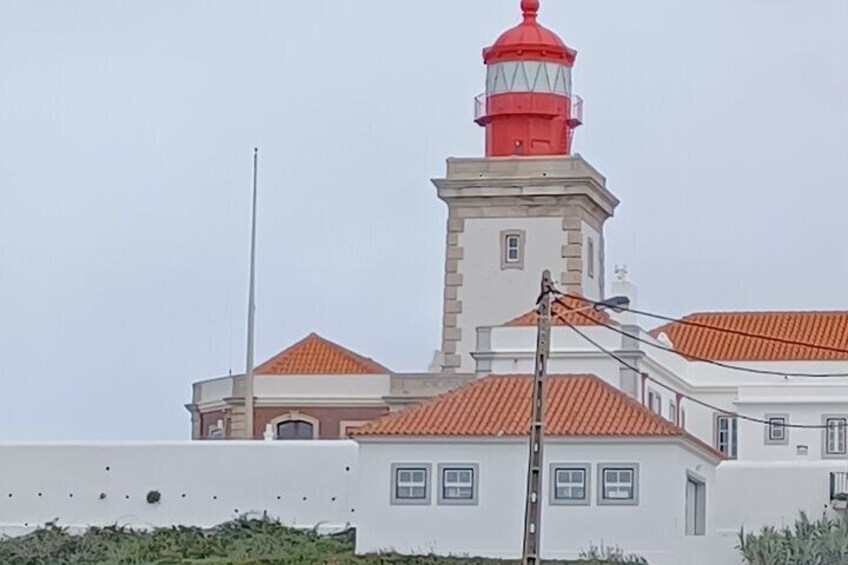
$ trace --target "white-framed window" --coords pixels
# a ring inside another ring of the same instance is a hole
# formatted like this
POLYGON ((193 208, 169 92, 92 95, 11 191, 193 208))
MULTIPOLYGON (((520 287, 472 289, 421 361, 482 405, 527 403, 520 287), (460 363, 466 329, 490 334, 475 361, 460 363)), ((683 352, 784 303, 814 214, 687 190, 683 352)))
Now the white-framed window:
POLYGON ((594 239, 590 236, 587 240, 587 273, 589 278, 594 279, 595 275, 595 246, 594 239))
POLYGON ((766 414, 765 419, 768 423, 765 432, 765 445, 788 445, 788 430, 787 425, 789 421, 789 414, 766 414))
POLYGON ((500 246, 501 256, 501 269, 523 269, 524 263, 525 232, 520 230, 505 230, 501 232, 501 242, 500 246))
POLYGON ((444 505, 453 504, 477 504, 477 484, 479 468, 478 464, 439 464, 439 503, 444 505))
POLYGON ((588 505, 590 489, 590 465, 583 463, 564 463, 560 464, 554 463, 551 467, 551 485, 550 504, 555 505, 588 505))
POLYGON ((685 534, 700 536, 705 535, 706 531, 706 481, 702 478, 687 472, 687 478, 685 502, 685 534))
POLYGON ((520 236, 516 234, 510 234, 506 236, 505 248, 506 246, 506 254, 504 259, 506 263, 519 263, 521 258, 520 255, 520 236))
POLYGON ((660 394, 653 390, 649 389, 648 392, 648 408, 652 411, 662 416, 662 398, 660 394))
POLYGON ((625 464, 599 464, 599 482, 598 505, 635 505, 639 504, 638 487, 638 464, 632 463, 625 464))
POLYGON ((392 488, 391 503, 397 505, 426 505, 430 503, 430 493, 429 482, 431 465, 427 464, 394 464, 391 469, 392 475, 392 488))
POLYGON ((848 427, 848 416, 825 416, 824 421, 825 425, 824 436, 824 456, 844 456, 848 451, 846 448, 846 427, 848 427))
POLYGON ((717 415, 716 420, 715 443, 716 449, 729 458, 735 459, 737 455, 738 422, 736 416, 722 415, 717 415))

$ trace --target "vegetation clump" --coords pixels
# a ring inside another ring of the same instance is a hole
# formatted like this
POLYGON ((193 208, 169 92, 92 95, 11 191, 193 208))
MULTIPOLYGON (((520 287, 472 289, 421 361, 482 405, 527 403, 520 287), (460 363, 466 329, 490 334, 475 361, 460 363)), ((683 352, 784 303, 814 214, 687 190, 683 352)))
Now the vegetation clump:
POLYGON ((741 553, 746 563, 753 565, 842 565, 848 563, 848 519, 823 517, 813 522, 803 512, 792 528, 777 529, 773 527, 766 527, 755 533, 745 533, 744 528, 740 533, 737 548, 741 553))
MULTIPOLYGON (((504 565, 512 562, 474 558, 453 558, 429 556, 376 555, 358 556, 354 554, 354 531, 324 537, 314 532, 287 528, 274 521, 243 518, 209 530, 185 527, 162 528, 149 531, 136 531, 121 527, 91 528, 77 536, 53 523, 26 536, 0 539, 0 562, 4 565, 286 565, 504 565)), ((639 565, 645 561, 625 561, 621 551, 591 548, 579 562, 586 565, 616 564, 639 565)))

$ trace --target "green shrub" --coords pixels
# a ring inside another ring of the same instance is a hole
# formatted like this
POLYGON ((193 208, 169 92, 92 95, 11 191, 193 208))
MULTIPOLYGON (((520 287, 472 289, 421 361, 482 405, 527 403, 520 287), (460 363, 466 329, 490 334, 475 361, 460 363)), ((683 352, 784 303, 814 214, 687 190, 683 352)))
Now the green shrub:
MULTIPOLYGON (((186 527, 161 528, 150 531, 136 531, 121 527, 91 528, 77 536, 53 523, 25 536, 0 539, 0 565, 260 565, 507 565, 505 561, 476 558, 452 558, 429 556, 376 555, 360 556, 354 555, 354 531, 323 537, 314 532, 290 529, 270 520, 251 520, 244 518, 208 530, 186 527)), ((586 565, 614 564, 629 565, 644 564, 644 560, 626 560, 621 550, 591 547, 578 563, 586 565)))
POLYGON ((647 561, 641 557, 633 555, 625 555, 624 551, 618 546, 613 547, 605 546, 602 542, 600 546, 590 545, 589 549, 584 551, 580 554, 581 563, 585 565, 601 565, 605 564, 614 565, 647 565, 647 561))
POLYGON ((740 531, 738 549, 747 563, 751 565, 843 565, 848 563, 848 520, 841 518, 832 519, 824 517, 816 521, 811 521, 803 512, 792 528, 777 529, 772 527, 766 527, 755 533, 745 533, 744 529, 740 531))

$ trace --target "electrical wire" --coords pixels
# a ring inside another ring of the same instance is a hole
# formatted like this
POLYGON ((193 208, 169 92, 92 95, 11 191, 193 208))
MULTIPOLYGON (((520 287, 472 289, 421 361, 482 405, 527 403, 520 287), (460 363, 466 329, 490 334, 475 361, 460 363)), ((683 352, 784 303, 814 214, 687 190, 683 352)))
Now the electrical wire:
MULTIPOLYGON (((563 322, 579 335, 598 349, 625 367, 636 372, 648 380, 694 403, 717 412, 743 420, 763 425, 773 425, 767 420, 744 415, 717 407, 685 393, 681 393, 673 388, 643 372, 638 368, 620 357, 613 352, 607 349, 569 322, 563 322)), ((829 429, 830 427, 826 424, 793 424, 788 422, 779 425, 784 428, 809 429, 829 429)))
POLYGON ((661 343, 648 340, 639 336, 630 334, 610 324, 605 323, 596 319, 577 309, 567 311, 567 313, 576 313, 595 324, 599 325, 619 334, 664 351, 692 360, 709 364, 727 369, 758 374, 785 377, 816 378, 837 378, 848 377, 848 373, 819 373, 785 372, 771 370, 746 367, 722 362, 682 352, 661 343))
MULTIPOLYGON (((848 355, 848 349, 779 337, 772 335, 760 334, 729 328, 725 328, 688 320, 676 318, 623 306, 616 306, 617 309, 668 322, 714 331, 750 338, 803 347, 848 355)), ((602 308, 610 305, 602 301, 597 301, 571 293, 559 293, 563 296, 592 304, 602 308)))

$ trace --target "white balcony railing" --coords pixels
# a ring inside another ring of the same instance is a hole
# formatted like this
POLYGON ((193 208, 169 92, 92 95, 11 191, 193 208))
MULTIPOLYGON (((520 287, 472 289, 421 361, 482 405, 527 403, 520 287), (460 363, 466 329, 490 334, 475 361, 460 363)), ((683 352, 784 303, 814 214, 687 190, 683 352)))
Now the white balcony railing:
MULTIPOLYGON (((570 97, 571 104, 569 121, 567 123, 570 128, 575 128, 583 124, 583 100, 580 96, 575 94, 570 97)), ((479 123, 488 116, 487 106, 487 101, 488 97, 486 93, 482 93, 474 98, 474 121, 479 123)))

